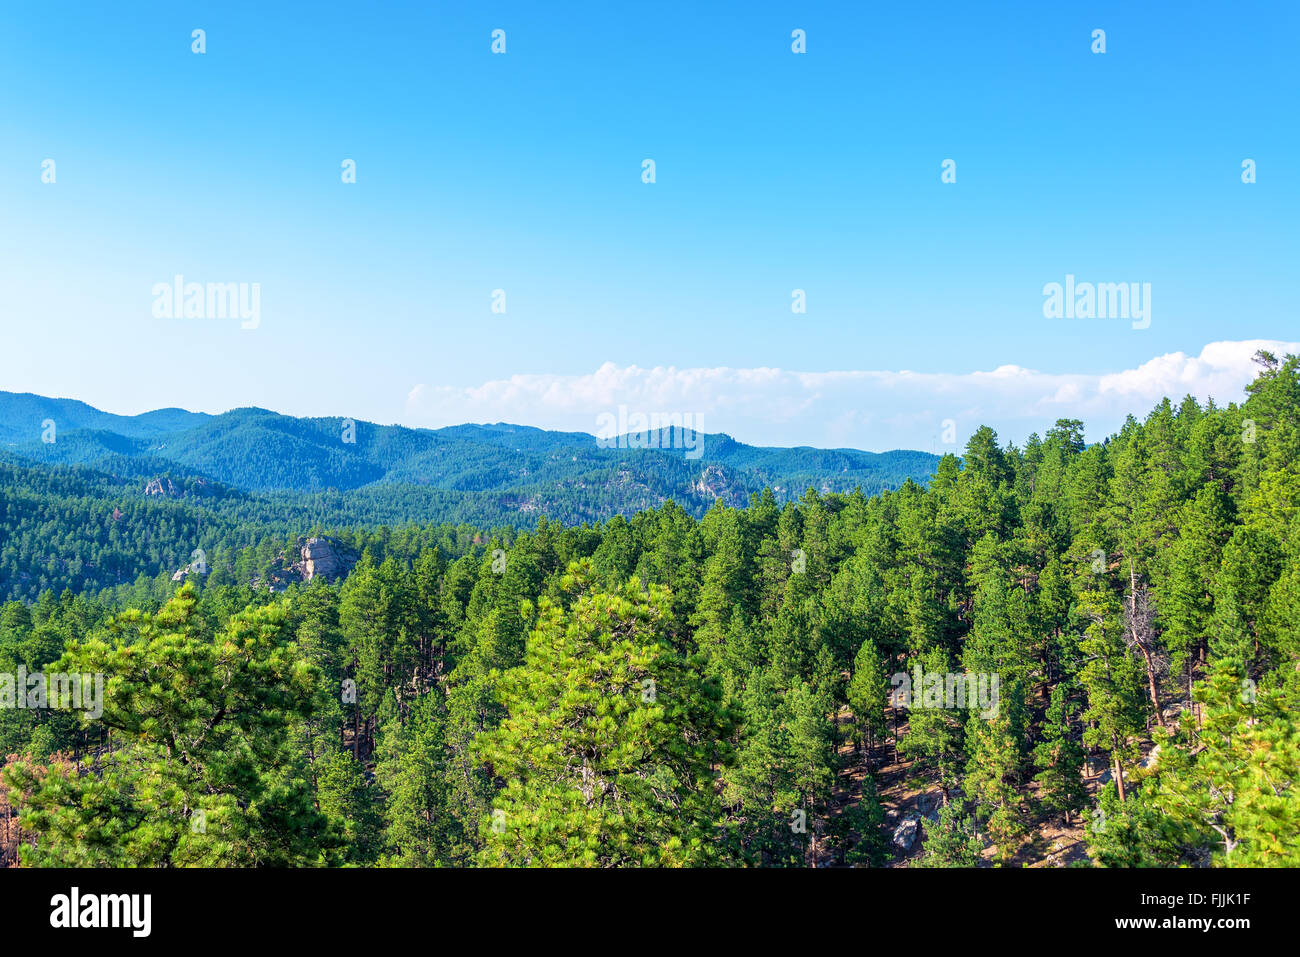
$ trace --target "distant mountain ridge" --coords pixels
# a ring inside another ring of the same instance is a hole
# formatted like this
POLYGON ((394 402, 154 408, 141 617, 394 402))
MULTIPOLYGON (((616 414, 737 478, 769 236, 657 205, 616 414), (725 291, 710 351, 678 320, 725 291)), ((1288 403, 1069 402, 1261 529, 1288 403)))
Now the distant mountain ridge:
POLYGON ((76 430, 81 429, 101 430, 131 437, 148 437, 199 425, 213 416, 203 413, 196 413, 177 408, 160 409, 134 416, 124 416, 104 412, 78 400, 46 397, 28 393, 15 393, 0 391, 0 447, 39 438, 45 419, 53 420, 58 429, 76 430))
MULTIPOLYGON (((596 520, 673 500, 699 514, 717 498, 738 505, 767 486, 782 500, 800 496, 808 487, 823 492, 847 492, 860 487, 867 495, 898 486, 908 478, 923 482, 933 473, 938 456, 916 451, 867 452, 850 449, 773 448, 745 445, 724 434, 703 434, 698 457, 689 457, 678 435, 650 433, 603 448, 594 435, 498 423, 418 429, 331 418, 297 418, 258 408, 239 408, 215 416, 171 407, 128 417, 104 412, 76 400, 0 391, 0 451, 34 463, 84 467, 119 478, 148 479, 162 475, 217 483, 250 493, 394 492, 393 485, 492 496, 503 520, 547 514, 562 521, 596 520), (53 442, 42 440, 51 421, 53 442)), ((421 513, 410 520, 430 520, 421 513)))

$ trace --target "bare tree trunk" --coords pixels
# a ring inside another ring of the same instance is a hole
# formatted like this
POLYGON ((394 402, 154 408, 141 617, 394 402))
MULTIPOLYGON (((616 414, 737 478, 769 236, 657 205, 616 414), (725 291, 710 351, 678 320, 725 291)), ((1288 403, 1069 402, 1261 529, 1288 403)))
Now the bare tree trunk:
POLYGON ((1112 738, 1112 759, 1115 779, 1117 786, 1119 801, 1124 804, 1126 798, 1122 768, 1119 755, 1118 739, 1114 736, 1112 738))
POLYGON ((1149 695, 1153 706, 1156 723, 1161 727, 1165 727, 1159 701, 1155 677, 1154 659, 1148 644, 1148 636, 1140 633, 1137 608, 1137 584, 1134 560, 1130 556, 1130 628, 1134 642, 1142 653, 1146 666, 1149 695))
MULTIPOLYGON (((1198 731, 1202 728, 1204 715, 1203 708, 1198 704, 1194 702, 1193 705, 1196 721, 1198 731)), ((1201 666, 1204 667, 1206 660, 1206 649, 1203 642, 1198 649, 1198 656, 1201 666)))
POLYGON ((1156 723, 1163 728, 1165 725, 1159 702, 1154 674, 1154 666, 1151 653, 1145 646, 1139 645, 1146 663, 1149 695, 1153 706, 1156 723))

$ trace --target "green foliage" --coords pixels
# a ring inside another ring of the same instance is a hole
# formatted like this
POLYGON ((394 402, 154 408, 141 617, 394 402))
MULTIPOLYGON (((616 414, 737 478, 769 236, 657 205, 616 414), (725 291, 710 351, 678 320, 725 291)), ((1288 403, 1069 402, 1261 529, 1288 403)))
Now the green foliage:
POLYGON ((1300 689, 1294 681, 1284 688, 1257 689, 1226 663, 1215 668, 1198 688, 1197 701, 1204 706, 1204 720, 1199 729, 1189 717, 1172 737, 1164 740, 1155 778, 1150 789, 1152 807, 1184 828, 1183 843, 1212 846, 1216 863, 1231 867, 1296 866, 1300 863, 1300 733, 1295 719, 1300 689))
POLYGON ((762 486, 787 468, 815 482, 889 464, 853 453, 751 449, 717 436, 714 494, 677 494, 704 467, 671 450, 586 450, 576 459, 572 437, 496 425, 424 432, 359 425, 357 449, 337 447, 337 420, 301 421, 250 409, 216 418, 170 412, 125 422, 70 404, 57 448, 0 455, 0 591, 14 599, 0 605, 0 744, 6 800, 18 813, 17 855, 32 866, 580 865, 879 866, 895 859, 884 825, 893 787, 942 793, 944 807, 908 866, 975 866, 993 843, 1002 862, 1025 859, 1025 838, 1047 822, 1081 829, 1093 862, 1107 866, 1300 865, 1300 727, 1300 360, 1260 355, 1261 373, 1240 407, 1166 401, 1104 441, 1087 446, 1080 421, 1065 418, 1018 450, 981 428, 962 457, 942 457, 929 484, 826 492, 783 481, 780 494, 762 486), (104 675, 103 715, 19 704, 18 675, 62 672, 104 675), (339 578, 303 583, 293 567, 305 539, 326 531, 357 564, 339 578), (256 477, 255 495, 183 469, 204 450, 256 477), (995 707, 947 697, 961 681, 998 679, 995 707), (890 700, 890 686, 921 669, 909 708, 890 700), (209 570, 171 580, 201 547, 209 570), (164 495, 142 495, 144 481, 165 476, 164 495), (144 455, 163 436, 174 460, 144 455), (538 483, 519 498, 521 468, 538 483), (533 517, 553 503, 560 521, 533 517))
POLYGON ((980 861, 984 843, 978 834, 973 818, 957 802, 949 802, 940 808, 937 822, 926 830, 925 853, 917 860, 917 867, 975 867, 980 861))
POLYGON ((259 608, 236 615, 215 637, 202 637, 194 590, 187 587, 153 617, 129 611, 106 622, 107 639, 74 640, 51 671, 105 676, 102 724, 123 742, 105 758, 97 775, 78 775, 59 765, 42 774, 28 761, 11 765, 5 774, 13 802, 22 804, 21 826, 39 837, 35 847, 24 848, 23 863, 45 866, 294 865, 327 863, 338 841, 314 803, 305 761, 290 748, 290 723, 308 714, 319 691, 317 673, 277 640, 284 616, 282 608, 259 608))
POLYGON ((1040 769, 1035 778, 1041 789, 1041 801, 1048 809, 1064 813, 1067 822, 1072 814, 1082 809, 1087 799, 1087 793, 1082 780, 1082 768, 1085 756, 1081 741, 1074 727, 1074 718, 1078 708, 1071 698, 1071 687, 1063 682, 1052 689, 1050 704, 1046 711, 1041 730, 1042 739, 1033 750, 1034 765, 1040 769))
MULTIPOLYGON (((670 609, 670 593, 656 585, 645 595, 634 581, 616 593, 583 593, 568 610, 543 599, 537 628, 530 634, 525 664, 501 675, 499 693, 507 714, 498 727, 475 740, 477 754, 505 784, 495 803, 481 860, 487 864, 607 866, 629 864, 670 866, 707 863, 717 859, 719 843, 714 824, 719 815, 712 767, 729 759, 722 740, 729 732, 716 685, 702 678, 702 660, 683 658, 665 641, 663 623, 670 609)), ((573 565, 564 583, 568 591, 583 591, 591 566, 573 565)))

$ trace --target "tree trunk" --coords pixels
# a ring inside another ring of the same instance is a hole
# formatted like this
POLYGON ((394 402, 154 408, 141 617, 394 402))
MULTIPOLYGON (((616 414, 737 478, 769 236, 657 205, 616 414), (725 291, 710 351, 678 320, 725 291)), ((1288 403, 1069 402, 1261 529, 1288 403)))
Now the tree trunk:
POLYGON ((1156 723, 1161 727, 1165 727, 1159 702, 1155 678, 1154 661, 1145 636, 1139 634, 1137 618, 1137 586, 1134 560, 1130 557, 1130 628, 1135 642, 1144 657, 1147 672, 1149 693, 1153 706, 1156 723))
POLYGON ((1138 645, 1146 662, 1149 695, 1153 705, 1155 721, 1162 729, 1165 725, 1159 702, 1154 672, 1154 665, 1152 655, 1144 645, 1138 645))

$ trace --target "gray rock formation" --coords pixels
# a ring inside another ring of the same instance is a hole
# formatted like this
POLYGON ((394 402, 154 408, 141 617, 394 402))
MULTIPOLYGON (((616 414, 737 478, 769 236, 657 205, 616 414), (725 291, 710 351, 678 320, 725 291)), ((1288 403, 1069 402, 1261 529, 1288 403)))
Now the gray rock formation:
POLYGON ((919 815, 909 815, 894 829, 892 836, 892 842, 894 846, 905 852, 910 851, 915 844, 919 832, 920 820, 919 815))
POLYGON ((308 539, 301 549, 301 575, 303 581, 308 582, 318 576, 327 580, 334 580, 347 574, 355 563, 356 559, 344 551, 339 544, 331 539, 322 537, 308 539))
POLYGON ((175 496, 179 494, 177 489, 169 478, 163 478, 159 477, 148 482, 144 490, 144 494, 152 496, 158 495, 175 496))
POLYGON ((941 796, 936 793, 928 793, 919 796, 916 805, 917 811, 919 815, 929 821, 937 822, 941 805, 941 796))
POLYGON ((690 492, 694 495, 708 499, 722 499, 725 504, 734 505, 739 504, 742 498, 733 487, 729 477, 721 466, 715 465, 709 465, 704 468, 699 478, 690 485, 690 492))
POLYGON ((1158 743, 1144 758, 1139 761, 1139 767, 1146 769, 1154 768, 1158 762, 1161 747, 1158 743))

